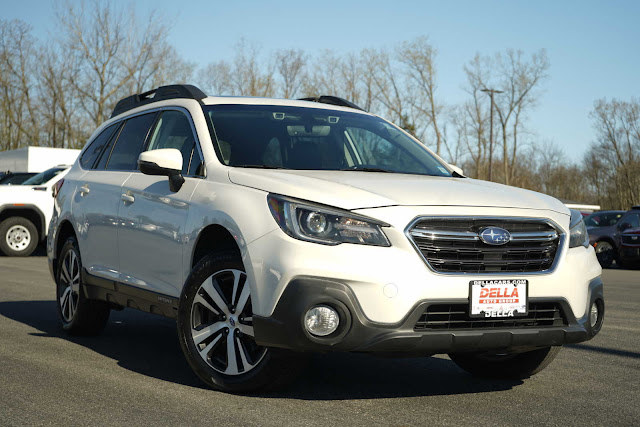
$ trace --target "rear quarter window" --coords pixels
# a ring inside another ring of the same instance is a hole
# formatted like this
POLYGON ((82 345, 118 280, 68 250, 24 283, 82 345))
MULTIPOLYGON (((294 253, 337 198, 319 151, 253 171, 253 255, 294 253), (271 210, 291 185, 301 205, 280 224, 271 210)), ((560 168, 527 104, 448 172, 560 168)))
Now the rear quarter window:
POLYGON ((100 155, 118 127, 119 127, 120 123, 116 123, 108 127, 89 143, 89 145, 80 158, 80 164, 83 169, 92 169, 100 155))

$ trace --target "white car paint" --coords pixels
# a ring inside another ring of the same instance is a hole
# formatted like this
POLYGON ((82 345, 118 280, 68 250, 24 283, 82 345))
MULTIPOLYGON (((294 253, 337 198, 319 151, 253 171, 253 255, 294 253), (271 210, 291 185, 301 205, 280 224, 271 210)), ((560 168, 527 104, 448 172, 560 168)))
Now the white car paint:
POLYGON ((0 186, 0 212, 4 209, 19 208, 25 208, 34 209, 41 213, 44 218, 44 235, 39 237, 44 238, 48 231, 48 227, 53 213, 54 201, 52 194, 52 187, 69 172, 69 166, 66 169, 60 172, 48 181, 40 185, 6 185, 0 186))

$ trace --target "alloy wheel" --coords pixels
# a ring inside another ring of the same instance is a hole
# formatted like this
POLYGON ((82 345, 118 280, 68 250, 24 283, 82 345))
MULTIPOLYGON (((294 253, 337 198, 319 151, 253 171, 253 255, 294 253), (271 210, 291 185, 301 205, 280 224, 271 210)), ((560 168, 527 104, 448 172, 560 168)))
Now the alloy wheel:
POLYGON ((67 322, 71 322, 78 307, 80 280, 80 269, 77 255, 74 250, 70 250, 66 253, 61 265, 61 269, 59 279, 59 302, 63 319, 67 322))
POLYGON ((191 335, 194 344, 201 358, 213 369, 223 374, 231 376, 241 375, 255 368, 266 354, 266 348, 258 346, 255 342, 254 338, 250 292, 250 286, 245 272, 235 269, 227 269, 216 272, 205 280, 198 289, 191 306, 191 335))

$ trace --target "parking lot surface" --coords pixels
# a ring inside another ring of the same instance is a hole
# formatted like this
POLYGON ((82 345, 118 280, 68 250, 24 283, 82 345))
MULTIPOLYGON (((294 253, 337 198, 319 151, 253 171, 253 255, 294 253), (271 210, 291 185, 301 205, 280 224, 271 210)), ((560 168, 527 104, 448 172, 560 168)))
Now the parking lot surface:
POLYGON ((102 336, 87 338, 69 338, 58 328, 53 284, 44 256, 34 256, 27 258, 0 258, 0 425, 48 424, 89 425, 127 424, 232 425, 398 425, 637 425, 640 415, 640 271, 614 269, 604 271, 606 317, 602 332, 591 341, 566 347, 546 370, 525 381, 496 381, 476 379, 460 370, 445 356, 403 359, 388 359, 359 354, 337 354, 315 355, 300 379, 284 390, 253 396, 230 395, 204 388, 184 360, 177 340, 173 321, 131 310, 113 312, 102 336))

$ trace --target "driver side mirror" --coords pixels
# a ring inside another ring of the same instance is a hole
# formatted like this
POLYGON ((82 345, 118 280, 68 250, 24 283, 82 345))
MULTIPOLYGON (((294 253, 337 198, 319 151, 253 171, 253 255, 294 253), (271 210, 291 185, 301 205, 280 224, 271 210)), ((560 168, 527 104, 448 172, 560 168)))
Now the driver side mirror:
POLYGON ((169 190, 175 193, 179 191, 185 180, 181 173, 182 169, 183 161, 181 152, 174 148, 167 148, 142 152, 139 156, 138 163, 138 168, 143 174, 152 175, 160 175, 169 177, 169 190))
POLYGON ((448 165, 453 171, 454 172, 460 176, 460 177, 464 177, 464 175, 463 170, 459 167, 452 164, 448 164, 448 165))

